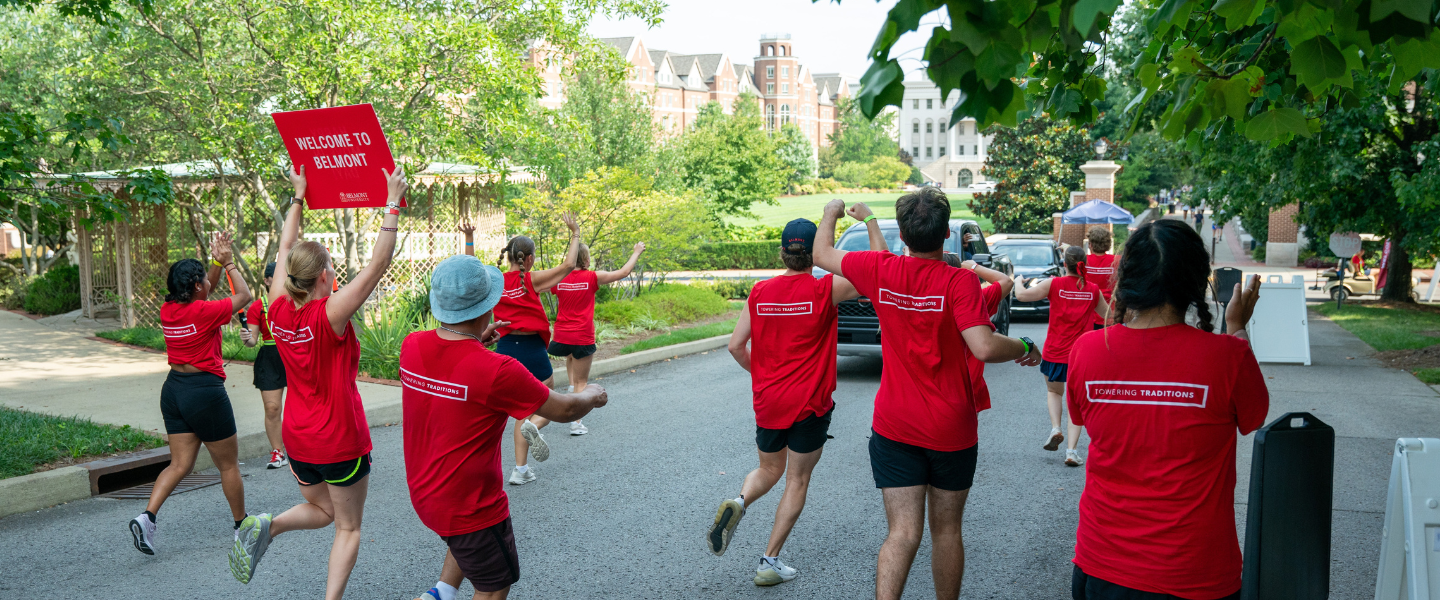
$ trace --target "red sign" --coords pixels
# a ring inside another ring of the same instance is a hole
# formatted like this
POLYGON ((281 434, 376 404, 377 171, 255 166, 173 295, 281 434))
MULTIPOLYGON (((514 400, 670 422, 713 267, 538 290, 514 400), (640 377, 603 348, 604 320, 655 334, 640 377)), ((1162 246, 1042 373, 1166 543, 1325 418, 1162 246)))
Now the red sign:
POLYGON ((373 107, 369 104, 354 105, 320 109, 273 113, 272 117, 294 165, 304 165, 307 179, 307 207, 313 209, 383 207, 389 194, 382 169, 388 172, 395 168, 395 163, 373 107))
POLYGON ((1377 292, 1381 291, 1385 287, 1388 277, 1388 264, 1391 252, 1391 240, 1387 239, 1384 244, 1381 259, 1378 268, 1379 273, 1376 277, 1375 287, 1377 292))

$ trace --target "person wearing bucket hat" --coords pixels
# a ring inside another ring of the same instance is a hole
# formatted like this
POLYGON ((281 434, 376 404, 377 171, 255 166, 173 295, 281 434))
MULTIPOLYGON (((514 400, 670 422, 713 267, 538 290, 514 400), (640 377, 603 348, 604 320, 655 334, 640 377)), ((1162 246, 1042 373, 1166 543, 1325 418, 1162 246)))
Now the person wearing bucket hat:
MULTIPOLYGON (((818 227, 808 219, 796 219, 784 226, 778 253, 787 270, 781 275, 755 284, 729 342, 729 351, 741 367, 751 373, 759 466, 743 479, 740 497, 721 501, 706 537, 707 546, 715 555, 723 555, 745 511, 783 478, 787 479, 771 532, 752 582, 767 587, 795 579, 798 571, 782 563, 778 555, 804 506, 810 477, 822 454, 834 406, 831 396, 836 387, 837 304, 860 295, 846 279, 829 274, 814 278, 811 252, 818 227)), ((878 224, 861 203, 864 213, 853 213, 884 244, 878 224)))
MULTIPOLYGON (((253 370, 253 385, 260 391, 265 412, 264 423, 267 439, 273 448, 266 469, 279 469, 289 465, 285 456, 281 430, 284 392, 286 385, 284 366, 274 339, 266 300, 262 291, 246 312, 246 327, 239 333, 246 347, 260 346, 255 358, 253 370)), ((262 290, 271 288, 276 264, 272 262, 265 267, 262 290)))
POLYGON ((452 600, 462 577, 469 579, 477 592, 503 598, 510 585, 519 580, 519 565, 506 494, 501 448, 508 418, 524 419, 533 414, 558 422, 574 422, 609 400, 603 387, 591 384, 578 394, 553 391, 516 360, 486 348, 509 323, 493 321, 493 312, 504 293, 505 278, 497 268, 466 254, 447 258, 437 266, 431 278, 430 309, 440 325, 437 329, 412 333, 403 342, 400 354, 404 458, 411 501, 421 521, 441 537, 448 549, 439 583, 420 597, 430 600, 452 600))

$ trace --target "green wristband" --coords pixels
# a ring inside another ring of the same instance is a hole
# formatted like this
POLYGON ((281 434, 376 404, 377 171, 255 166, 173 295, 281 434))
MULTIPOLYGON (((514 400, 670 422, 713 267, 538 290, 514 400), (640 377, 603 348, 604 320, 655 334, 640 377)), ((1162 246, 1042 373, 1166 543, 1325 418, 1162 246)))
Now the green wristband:
POLYGON ((877 216, 873 214, 869 216, 862 220, 862 224, 867 223, 878 218, 877 216))

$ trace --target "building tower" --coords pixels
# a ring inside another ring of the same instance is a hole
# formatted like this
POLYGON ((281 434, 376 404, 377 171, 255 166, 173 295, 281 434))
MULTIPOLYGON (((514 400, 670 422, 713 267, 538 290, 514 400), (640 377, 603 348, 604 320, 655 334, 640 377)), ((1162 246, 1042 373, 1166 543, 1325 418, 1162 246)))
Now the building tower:
POLYGON ((783 124, 793 120, 801 104, 800 71, 798 60, 794 57, 790 33, 772 33, 763 35, 760 40, 760 52, 755 58, 755 86, 760 90, 762 99, 761 108, 767 130, 778 130, 783 124))

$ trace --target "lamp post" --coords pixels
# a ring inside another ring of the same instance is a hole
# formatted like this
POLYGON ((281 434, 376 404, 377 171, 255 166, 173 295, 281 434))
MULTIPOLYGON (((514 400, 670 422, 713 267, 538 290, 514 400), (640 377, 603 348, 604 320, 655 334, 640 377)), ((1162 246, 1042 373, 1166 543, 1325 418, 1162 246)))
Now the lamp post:
POLYGON ((1108 143, 1104 137, 1096 140, 1093 145, 1096 155, 1096 160, 1103 160, 1105 154, 1108 149, 1108 143))

